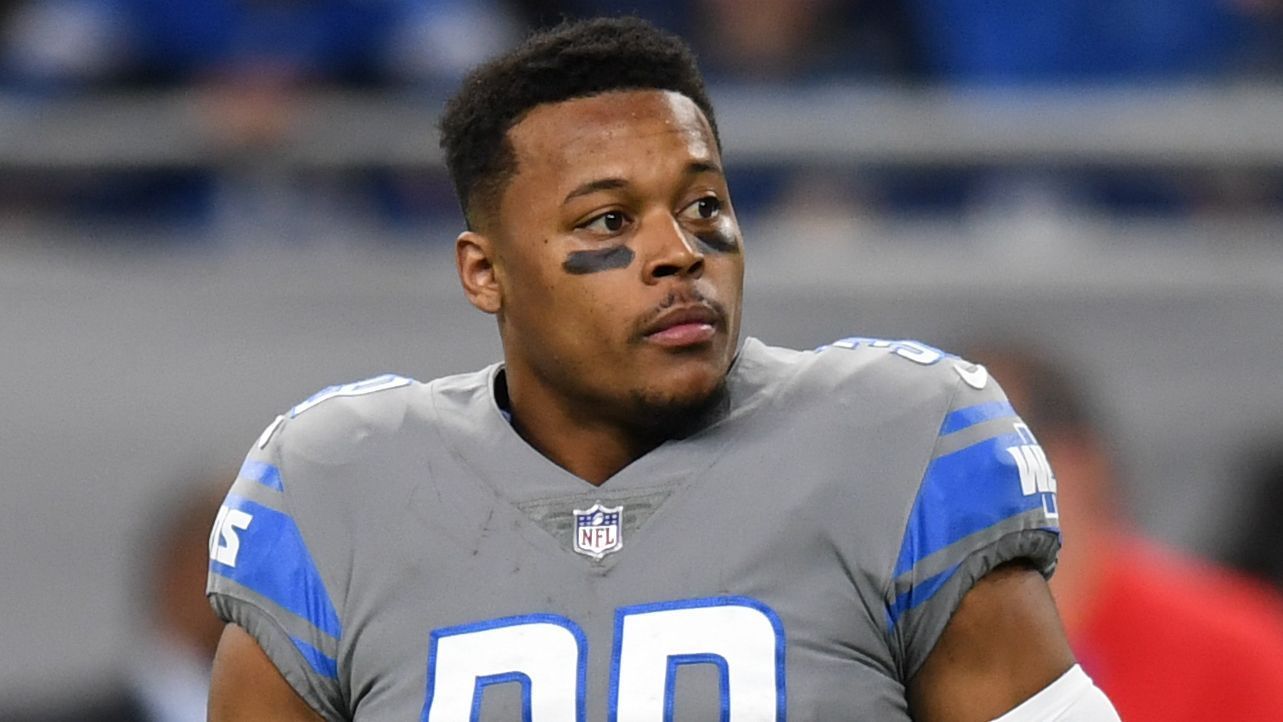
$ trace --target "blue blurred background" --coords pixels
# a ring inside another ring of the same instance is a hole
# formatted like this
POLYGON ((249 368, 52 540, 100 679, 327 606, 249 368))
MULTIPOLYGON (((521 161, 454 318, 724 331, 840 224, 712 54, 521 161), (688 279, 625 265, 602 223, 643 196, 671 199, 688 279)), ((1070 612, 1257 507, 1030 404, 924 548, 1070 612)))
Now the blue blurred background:
POLYGON ((1263 484, 1250 462, 1283 435, 1283 2, 1266 0, 236 0, 0 0, 0 629, 0 704, 26 705, 68 685, 107 684, 152 613, 141 581, 155 555, 164 500, 229 481, 244 451, 273 416, 322 386, 393 371, 425 379, 478 367, 499 357, 493 322, 466 305, 455 280, 450 246, 462 223, 436 146, 435 116, 465 69, 563 17, 636 12, 690 39, 712 84, 734 197, 749 249, 746 331, 769 342, 809 349, 845 335, 914 338, 957 351, 997 340, 1037 348, 1074 370, 1093 399, 1121 467, 1122 501, 1143 531, 1179 549, 1227 559, 1261 523, 1251 516, 1263 484))

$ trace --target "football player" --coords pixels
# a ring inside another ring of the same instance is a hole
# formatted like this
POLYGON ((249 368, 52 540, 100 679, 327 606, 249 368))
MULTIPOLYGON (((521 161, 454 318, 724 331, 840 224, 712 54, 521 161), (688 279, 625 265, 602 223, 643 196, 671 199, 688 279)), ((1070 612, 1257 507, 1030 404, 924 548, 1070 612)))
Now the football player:
POLYGON ((470 303, 497 319, 504 361, 477 372, 423 383, 390 375, 324 390, 275 420, 254 444, 211 534, 210 597, 227 625, 214 667, 209 719, 642 721, 679 720, 1115 720, 1108 702, 1074 663, 1047 588, 1059 544, 1055 480, 1036 441, 983 369, 922 344, 850 337, 813 352, 774 348, 739 335, 745 250, 728 190, 714 113, 690 53, 681 41, 633 18, 566 24, 475 70, 445 109, 441 139, 468 225, 455 244, 459 278, 470 303))

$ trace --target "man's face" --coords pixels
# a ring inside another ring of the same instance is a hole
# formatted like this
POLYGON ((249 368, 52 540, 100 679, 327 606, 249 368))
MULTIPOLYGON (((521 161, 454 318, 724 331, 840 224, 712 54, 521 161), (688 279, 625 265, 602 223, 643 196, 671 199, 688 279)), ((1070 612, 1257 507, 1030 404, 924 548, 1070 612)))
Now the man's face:
POLYGON ((692 101, 677 93, 649 90, 611 93, 536 107, 508 132, 518 165, 504 192, 492 229, 494 274, 501 294, 498 312, 511 385, 532 385, 582 408, 623 417, 697 408, 719 391, 738 345, 743 270, 742 244, 715 140, 705 117, 692 101))

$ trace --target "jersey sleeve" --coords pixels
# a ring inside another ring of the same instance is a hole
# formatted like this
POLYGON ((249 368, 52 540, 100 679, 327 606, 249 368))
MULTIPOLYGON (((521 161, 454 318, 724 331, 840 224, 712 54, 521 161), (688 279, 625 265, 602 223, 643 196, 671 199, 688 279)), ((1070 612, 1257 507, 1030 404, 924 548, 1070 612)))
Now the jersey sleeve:
POLYGON ((279 416, 252 447, 218 514, 210 538, 210 559, 207 594, 219 618, 242 627, 253 637, 296 692, 326 720, 346 720, 339 683, 337 656, 342 627, 333 596, 305 539, 282 459, 282 447, 288 421, 279 416))
POLYGON ((980 366, 951 361, 958 369, 952 399, 942 420, 903 531, 886 598, 888 626, 904 679, 910 679, 926 659, 964 595, 987 572, 1006 561, 1024 560, 1048 577, 1053 573, 1060 544, 1056 481, 1041 447, 997 386, 980 366))

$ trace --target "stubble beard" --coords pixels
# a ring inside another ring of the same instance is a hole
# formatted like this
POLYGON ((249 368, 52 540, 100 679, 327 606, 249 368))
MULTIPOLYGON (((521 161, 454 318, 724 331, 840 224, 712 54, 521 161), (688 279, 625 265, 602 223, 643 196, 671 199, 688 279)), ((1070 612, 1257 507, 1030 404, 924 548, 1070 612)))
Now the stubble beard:
POLYGON ((638 432, 657 441, 685 438, 698 432, 724 417, 729 410, 730 401, 726 378, 724 375, 710 392, 693 397, 666 394, 642 389, 633 391, 630 395, 630 418, 638 432))

